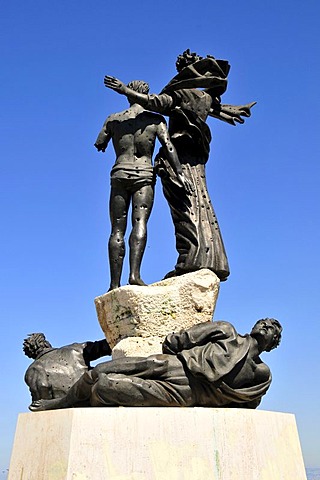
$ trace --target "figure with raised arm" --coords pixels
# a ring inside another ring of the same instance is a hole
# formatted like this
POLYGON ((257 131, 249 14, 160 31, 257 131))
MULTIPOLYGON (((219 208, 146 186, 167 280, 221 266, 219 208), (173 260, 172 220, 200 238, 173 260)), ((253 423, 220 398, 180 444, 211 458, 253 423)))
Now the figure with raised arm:
POLYGON ((280 323, 276 319, 266 318, 256 322, 250 334, 240 335, 230 323, 222 321, 214 322, 206 322, 167 336, 163 343, 163 354, 153 355, 146 357, 125 357, 102 363, 83 375, 64 397, 59 399, 34 401, 29 408, 34 411, 84 406, 102 407, 121 406, 158 406, 176 407, 183 406, 256 408, 267 391, 271 382, 271 373, 269 368, 260 358, 261 353, 276 348, 280 342, 282 329, 280 323))
POLYGON ((229 266, 218 222, 210 200, 206 183, 205 166, 208 159, 211 136, 206 120, 209 115, 234 125, 245 121, 241 118, 250 116, 250 109, 254 103, 242 106, 221 105, 221 96, 227 89, 227 77, 230 67, 227 61, 217 59, 208 55, 205 59, 187 50, 177 58, 176 66, 178 73, 162 91, 159 95, 150 95, 138 93, 127 87, 120 80, 107 75, 104 81, 106 86, 126 96, 131 102, 135 102, 150 110, 169 116, 169 134, 177 151, 184 175, 192 186, 194 192, 190 196, 173 181, 166 152, 161 148, 156 160, 156 168, 162 179, 164 194, 169 204, 175 229, 176 247, 179 254, 175 269, 166 276, 174 276, 204 268, 208 268, 215 272, 221 281, 226 280, 229 274, 229 266))
MULTIPOLYGON (((129 285, 145 285, 140 275, 141 264, 147 241, 147 223, 152 209, 154 198, 154 189, 156 176, 152 162, 156 139, 158 138, 174 173, 175 180, 180 189, 190 193, 189 184, 185 179, 174 147, 171 142, 164 117, 156 113, 148 111, 133 100, 129 99, 130 106, 124 111, 110 115, 105 122, 95 144, 98 151, 105 151, 110 140, 112 140, 116 156, 116 160, 111 172, 110 216, 112 229, 108 245, 111 281, 109 290, 119 287, 120 283, 125 251, 124 237, 127 225, 127 218, 130 202, 132 203, 132 229, 129 240, 130 254, 130 266, 129 285)), ((147 95, 149 88, 148 83, 141 81, 132 81, 126 88, 140 95, 147 95)))

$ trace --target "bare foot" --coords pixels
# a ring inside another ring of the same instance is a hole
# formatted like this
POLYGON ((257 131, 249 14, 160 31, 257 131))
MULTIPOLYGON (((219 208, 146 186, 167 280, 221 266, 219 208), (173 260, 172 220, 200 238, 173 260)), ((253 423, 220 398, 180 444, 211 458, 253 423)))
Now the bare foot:
POLYGON ((47 399, 49 400, 44 399, 40 399, 40 400, 33 401, 29 407, 30 412, 31 411, 41 411, 55 409, 63 408, 61 404, 61 399, 47 399))
POLYGON ((165 275, 163 279, 164 279, 164 280, 169 278, 176 277, 177 275, 177 274, 176 270, 171 270, 173 271, 170 271, 165 275))
POLYGON ((111 284, 108 290, 108 292, 109 292, 120 287, 120 285, 113 285, 111 284))
POLYGON ((130 285, 147 286, 140 277, 136 277, 132 275, 129 278, 129 283, 130 285))

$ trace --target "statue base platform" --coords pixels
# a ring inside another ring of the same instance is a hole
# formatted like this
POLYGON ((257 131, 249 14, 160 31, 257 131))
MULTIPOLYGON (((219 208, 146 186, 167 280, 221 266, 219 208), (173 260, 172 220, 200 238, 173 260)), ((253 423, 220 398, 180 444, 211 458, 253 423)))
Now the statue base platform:
POLYGON ((113 408, 80 408, 32 413, 19 415, 8 479, 9 480, 190 480, 307 480, 294 415, 290 414, 257 410, 202 408, 137 408, 117 407, 113 408))

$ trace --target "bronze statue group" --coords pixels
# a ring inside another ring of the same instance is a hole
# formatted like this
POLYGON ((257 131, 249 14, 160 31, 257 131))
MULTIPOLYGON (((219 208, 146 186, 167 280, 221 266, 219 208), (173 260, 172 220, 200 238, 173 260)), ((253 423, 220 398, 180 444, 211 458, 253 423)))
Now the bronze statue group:
POLYGON ((103 152, 112 138, 117 160, 111 171, 111 185, 110 214, 112 230, 109 242, 111 289, 119 287, 124 255, 124 237, 130 200, 132 204, 132 230, 129 241, 130 251, 130 269, 129 284, 144 285, 140 277, 140 268, 147 237, 147 223, 153 204, 155 176, 161 176, 164 195, 169 205, 174 226, 178 256, 175 267, 166 277, 179 275, 205 268, 212 270, 223 282, 229 275, 228 262, 218 222, 209 195, 206 182, 205 167, 209 157, 211 134, 206 122, 208 115, 233 125, 244 122, 243 117, 250 117, 250 109, 255 103, 239 106, 221 104, 221 96, 227 89, 227 77, 230 67, 228 61, 218 60, 211 56, 204 58, 187 50, 177 57, 176 66, 178 73, 158 95, 149 93, 149 85, 141 81, 132 82, 126 85, 114 77, 106 76, 104 82, 106 86, 127 97, 130 107, 124 111, 108 117, 95 143, 96 148, 103 152), (157 137, 162 145, 152 168, 152 157, 157 137), (165 119, 160 114, 169 116, 169 123, 167 132, 165 119))
MULTIPOLYGON (((231 124, 243 123, 254 103, 241 106, 223 105, 220 100, 227 87, 227 78, 230 67, 227 61, 216 59, 209 55, 205 58, 187 50, 176 59, 177 74, 158 95, 149 93, 148 83, 134 80, 127 85, 114 77, 105 76, 105 86, 127 97, 130 106, 125 110, 108 117, 95 143, 97 150, 104 152, 112 139, 116 160, 111 172, 110 217, 112 226, 109 242, 110 290, 120 287, 125 248, 125 235, 129 208, 132 203, 132 229, 129 240, 130 285, 145 285, 139 273, 147 239, 147 224, 153 205, 156 175, 161 178, 164 195, 169 205, 174 226, 178 256, 175 268, 165 276, 175 276, 206 268, 214 272, 222 282, 229 276, 228 262, 219 226, 207 189, 205 167, 209 157, 211 134, 206 122, 208 115, 231 124), (157 138, 162 145, 152 165, 152 159, 157 138), (168 129, 163 114, 169 118, 168 129)), ((32 402, 29 408, 33 411, 84 406, 188 406, 256 408, 270 385, 271 375, 269 368, 260 358, 261 353, 277 347, 281 338, 282 328, 278 320, 268 318, 257 321, 250 334, 240 335, 229 322, 206 322, 180 332, 167 335, 163 343, 163 353, 146 357, 126 357, 104 362, 91 369, 89 361, 112 353, 107 341, 78 343, 54 349, 46 340, 43 334, 32 334, 24 343, 25 353, 35 360, 26 372, 25 380, 31 390, 32 402)))
POLYGON ((24 350, 34 361, 28 369, 25 378, 32 396, 31 411, 36 411, 76 407, 148 406, 167 407, 191 407, 195 406, 216 407, 256 408, 271 384, 271 373, 269 368, 260 358, 261 353, 276 348, 280 342, 282 329, 278 320, 266 318, 258 321, 248 335, 239 335, 233 326, 227 322, 205 322, 180 332, 167 335, 163 343, 163 353, 144 357, 125 357, 101 363, 91 369, 88 360, 98 358, 98 354, 108 354, 108 346, 106 341, 95 342, 89 346, 95 354, 91 358, 87 351, 87 344, 73 344, 55 349, 48 345, 43 334, 34 334, 24 341, 24 350))

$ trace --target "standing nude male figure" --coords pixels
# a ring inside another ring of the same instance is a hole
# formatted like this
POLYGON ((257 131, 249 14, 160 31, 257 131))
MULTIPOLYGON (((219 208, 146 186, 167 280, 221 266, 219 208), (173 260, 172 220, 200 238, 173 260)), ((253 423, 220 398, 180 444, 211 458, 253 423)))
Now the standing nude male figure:
MULTIPOLYGON (((160 115, 146 110, 136 103, 130 103, 130 107, 124 111, 113 114, 108 117, 96 141, 95 146, 98 150, 104 152, 110 140, 112 140, 116 156, 116 161, 111 171, 110 215, 112 229, 108 245, 111 279, 110 290, 120 287, 120 282, 125 252, 125 244, 124 239, 127 223, 127 218, 130 202, 132 202, 132 229, 129 240, 130 254, 129 262, 130 266, 129 285, 145 285, 140 276, 140 269, 143 255, 145 250, 147 237, 147 224, 153 204, 154 198, 155 173, 152 164, 152 156, 154 151, 156 139, 158 138, 165 152, 176 177, 177 182, 188 191, 188 184, 185 180, 182 171, 175 149, 171 142, 167 129, 165 119, 160 115)), ((133 81, 127 87, 140 93, 148 94, 149 89, 148 84, 141 81, 133 81)))

